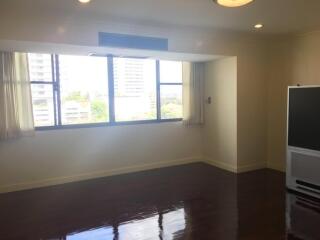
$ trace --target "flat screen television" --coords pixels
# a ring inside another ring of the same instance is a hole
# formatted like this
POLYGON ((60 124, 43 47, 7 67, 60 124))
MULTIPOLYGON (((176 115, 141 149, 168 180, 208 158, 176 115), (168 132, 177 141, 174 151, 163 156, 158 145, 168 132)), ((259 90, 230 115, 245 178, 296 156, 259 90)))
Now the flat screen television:
POLYGON ((288 146, 295 147, 320 151, 320 86, 318 87, 295 87, 289 88, 289 95, 288 118, 288 146))

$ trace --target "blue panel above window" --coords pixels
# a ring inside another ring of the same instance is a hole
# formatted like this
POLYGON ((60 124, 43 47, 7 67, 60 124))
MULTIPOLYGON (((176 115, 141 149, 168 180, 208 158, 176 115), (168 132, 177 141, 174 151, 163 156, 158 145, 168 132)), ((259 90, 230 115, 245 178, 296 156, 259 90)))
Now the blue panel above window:
POLYGON ((99 45, 101 46, 110 47, 131 48, 136 49, 153 50, 168 51, 168 39, 163 38, 149 37, 133 35, 122 34, 114 33, 110 33, 100 32, 99 35, 99 45))

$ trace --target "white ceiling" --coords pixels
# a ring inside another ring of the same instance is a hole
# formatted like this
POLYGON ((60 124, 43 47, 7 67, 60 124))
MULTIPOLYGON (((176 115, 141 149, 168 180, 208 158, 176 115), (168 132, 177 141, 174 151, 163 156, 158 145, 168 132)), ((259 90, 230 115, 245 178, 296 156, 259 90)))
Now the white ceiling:
POLYGON ((147 58, 154 59, 172 60, 183 61, 203 62, 210 61, 221 58, 224 58, 225 56, 218 55, 196 54, 176 52, 143 50, 131 49, 116 48, 84 46, 80 46, 61 44, 57 44, 37 42, 18 41, 6 40, 0 40, 0 46, 1 50, 8 51, 26 52, 43 53, 48 53, 78 55, 87 55, 91 54, 99 56, 107 56, 108 54, 112 54, 117 56, 130 57, 130 56, 147 58))
POLYGON ((1 11, 9 11, 13 14, 17 11, 22 10, 30 14, 34 14, 48 12, 74 16, 80 16, 93 18, 108 19, 112 18, 141 23, 170 24, 211 28, 215 28, 242 31, 254 31, 253 25, 259 22, 264 23, 265 27, 261 32, 268 33, 285 33, 302 32, 320 29, 320 0, 255 0, 255 2, 246 6, 234 9, 223 8, 213 3, 212 0, 92 0, 91 4, 83 5, 78 3, 77 0, 6 0, 1 2, 1 11))

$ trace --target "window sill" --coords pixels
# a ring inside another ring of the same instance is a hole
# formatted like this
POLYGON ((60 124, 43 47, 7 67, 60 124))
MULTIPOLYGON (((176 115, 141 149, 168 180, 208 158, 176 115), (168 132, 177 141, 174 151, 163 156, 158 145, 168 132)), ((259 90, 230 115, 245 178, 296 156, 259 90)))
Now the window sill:
POLYGON ((180 118, 176 119, 172 119, 154 120, 150 120, 132 121, 128 121, 109 123, 103 123, 83 124, 65 125, 59 126, 55 126, 39 127, 35 127, 36 131, 41 131, 56 130, 71 129, 90 128, 104 127, 123 126, 133 125, 150 124, 154 124, 172 122, 180 122, 183 120, 180 118))

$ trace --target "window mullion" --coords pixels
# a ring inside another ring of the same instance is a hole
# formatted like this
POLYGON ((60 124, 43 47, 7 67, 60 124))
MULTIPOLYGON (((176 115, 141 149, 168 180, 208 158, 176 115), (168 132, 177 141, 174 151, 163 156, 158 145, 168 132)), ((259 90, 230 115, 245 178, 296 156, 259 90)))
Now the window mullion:
POLYGON ((161 83, 160 85, 160 63, 158 59, 156 62, 156 91, 157 89, 156 94, 157 116, 157 120, 161 120, 161 102, 160 87, 161 83))
POLYGON ((53 69, 55 73, 55 82, 56 100, 57 116, 57 120, 58 124, 56 125, 60 126, 62 125, 61 114, 61 95, 60 90, 61 92, 60 79, 60 74, 59 59, 59 55, 53 54, 54 62, 53 69))
POLYGON ((52 80, 51 84, 52 84, 53 95, 53 99, 54 115, 54 126, 58 125, 57 124, 57 96, 56 91, 57 93, 56 84, 56 80, 55 82, 56 77, 55 74, 55 70, 54 65, 55 67, 55 61, 53 53, 51 56, 51 66, 52 80))
POLYGON ((113 56, 111 55, 109 56, 108 57, 108 81, 109 99, 109 119, 110 123, 114 123, 115 121, 115 100, 114 91, 115 93, 114 86, 114 65, 113 56))
POLYGON ((181 83, 160 83, 160 85, 174 86, 180 86, 183 84, 181 83))

